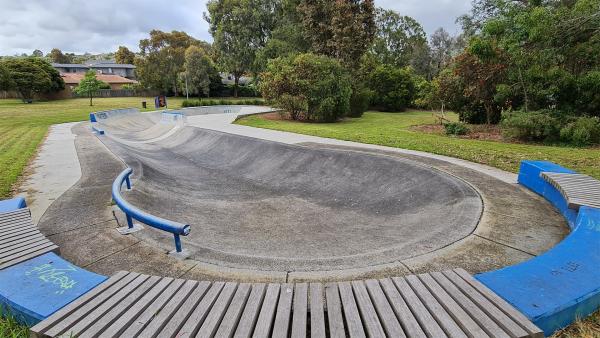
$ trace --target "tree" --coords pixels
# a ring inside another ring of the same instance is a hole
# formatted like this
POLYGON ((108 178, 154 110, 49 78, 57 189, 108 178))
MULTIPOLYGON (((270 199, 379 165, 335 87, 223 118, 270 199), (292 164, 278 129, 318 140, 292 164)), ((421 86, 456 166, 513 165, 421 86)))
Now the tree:
POLYGON ((117 64, 133 64, 135 59, 135 54, 128 49, 128 48, 124 46, 120 46, 115 54, 115 60, 117 64))
POLYGON ((215 57, 219 67, 222 71, 232 74, 234 78, 234 97, 238 96, 239 79, 245 73, 256 69, 256 60, 258 51, 265 46, 273 28, 274 12, 275 1, 271 0, 211 0, 207 3, 208 13, 205 17, 210 26, 210 31, 214 40, 213 45, 215 57))
POLYGON ((56 48, 52 49, 48 56, 52 62, 57 63, 64 64, 68 64, 72 63, 73 60, 71 54, 63 54, 63 53, 60 49, 56 48))
POLYGON ((32 56, 37 57, 43 57, 43 52, 41 50, 37 49, 32 52, 32 56))
POLYGON ((84 77, 80 82, 78 86, 74 88, 74 92, 80 95, 87 95, 90 99, 90 106, 93 106, 93 96, 95 92, 101 89, 106 86, 106 83, 97 79, 96 76, 96 72, 93 70, 87 71, 84 77))
POLYGON ((349 110, 351 91, 350 80, 347 72, 338 61, 329 57, 309 53, 275 59, 270 61, 266 71, 262 76, 262 81, 260 87, 264 97, 273 101, 276 106, 286 110, 289 114, 290 118, 296 120, 301 119, 318 122, 333 122, 346 114, 349 110))
POLYGON ((0 91, 7 91, 13 89, 15 85, 8 68, 0 61, 0 91))
POLYGON ((342 64, 351 69, 358 69, 362 55, 370 48, 376 33, 375 16, 375 9, 373 0, 332 1, 328 0, 303 0, 298 9, 302 17, 303 26, 312 51, 338 59, 342 64))
POLYGON ((426 48, 427 42, 426 35, 421 25, 413 18, 406 16, 402 16, 392 10, 386 10, 379 8, 377 11, 377 34, 373 44, 372 51, 383 64, 390 64, 399 67, 404 67, 410 65, 417 52, 423 52, 426 48))
POLYGON ((190 87, 193 88, 193 92, 199 95, 210 95, 210 85, 211 81, 210 77, 215 67, 212 61, 201 47, 191 46, 185 51, 185 63, 184 67, 185 71, 181 74, 190 87))
POLYGON ((169 92, 178 93, 178 87, 179 75, 183 70, 185 59, 185 52, 187 48, 193 45, 208 49, 208 44, 195 39, 184 32, 176 31, 168 32, 164 32, 157 30, 150 31, 150 38, 146 39, 140 40, 140 56, 135 58, 136 74, 141 83, 144 87, 157 89, 167 93, 169 92))
POLYGON ((374 91, 373 103, 376 107, 385 111, 404 111, 411 103, 415 94, 415 88, 414 75, 409 67, 404 68, 400 68, 390 65, 382 65, 377 67, 370 77, 370 88, 374 91))
POLYGON ((447 31, 440 27, 431 35, 430 40, 430 44, 432 67, 432 71, 434 76, 436 75, 449 64, 453 56, 453 50, 454 40, 447 31))
POLYGON ((25 58, 16 58, 3 61, 4 67, 7 69, 15 89, 18 91, 24 100, 33 100, 34 94, 55 92, 64 89, 64 82, 58 71, 53 68, 48 62, 40 58, 30 57, 25 58))

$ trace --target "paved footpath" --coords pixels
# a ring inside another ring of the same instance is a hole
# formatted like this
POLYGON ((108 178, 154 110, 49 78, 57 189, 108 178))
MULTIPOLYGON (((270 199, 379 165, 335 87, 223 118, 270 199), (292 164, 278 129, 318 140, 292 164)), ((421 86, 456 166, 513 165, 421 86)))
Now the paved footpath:
POLYGON ((233 113, 217 114, 190 116, 187 120, 188 124, 196 127, 262 139, 289 144, 310 143, 318 143, 330 145, 369 149, 370 150, 389 151, 402 154, 413 155, 445 161, 454 164, 486 174, 507 183, 517 183, 517 175, 496 168, 446 156, 411 150, 354 142, 313 136, 245 126, 232 124, 241 114, 233 113))

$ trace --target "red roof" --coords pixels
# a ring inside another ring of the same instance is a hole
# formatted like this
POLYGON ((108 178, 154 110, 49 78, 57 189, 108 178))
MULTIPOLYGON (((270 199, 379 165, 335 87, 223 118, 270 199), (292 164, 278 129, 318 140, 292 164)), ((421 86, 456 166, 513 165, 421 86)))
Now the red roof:
MULTIPOLYGON (((116 75, 97 74, 96 77, 99 80, 109 84, 134 84, 139 82, 129 79, 116 75)), ((82 80, 85 75, 84 73, 61 73, 61 76, 66 84, 78 84, 82 80)))

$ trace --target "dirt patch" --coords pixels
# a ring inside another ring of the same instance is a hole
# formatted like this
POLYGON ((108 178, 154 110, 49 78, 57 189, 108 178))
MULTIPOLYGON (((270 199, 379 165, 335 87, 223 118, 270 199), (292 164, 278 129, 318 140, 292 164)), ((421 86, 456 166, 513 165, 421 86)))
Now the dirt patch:
MULTIPOLYGON (((462 135, 457 137, 464 139, 474 139, 483 140, 494 141, 509 142, 503 138, 500 127, 496 125, 468 125, 469 131, 466 135, 462 135)), ((431 124, 429 125, 420 125, 411 127, 410 130, 432 134, 445 135, 445 129, 443 125, 435 124, 431 124)))

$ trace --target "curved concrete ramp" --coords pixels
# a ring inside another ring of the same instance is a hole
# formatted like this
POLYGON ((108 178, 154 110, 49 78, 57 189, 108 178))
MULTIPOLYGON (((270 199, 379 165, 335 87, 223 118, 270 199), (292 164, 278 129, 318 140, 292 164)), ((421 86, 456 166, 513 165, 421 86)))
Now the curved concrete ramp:
MULTIPOLYGON (((476 191, 464 182, 454 177, 405 159, 336 150, 322 150, 261 140, 184 126, 164 139, 156 132, 156 117, 150 114, 129 115, 103 124, 108 136, 101 139, 135 171, 135 189, 125 197, 133 204, 161 217, 191 224, 192 232, 183 242, 194 259, 227 267, 282 271, 305 271, 355 268, 388 263, 430 252, 453 243, 469 235, 477 225, 482 211, 482 203, 476 191), (141 143, 150 133, 154 141, 141 143)), ((140 233, 168 248, 172 245, 170 237, 161 232, 149 230, 140 233)))

